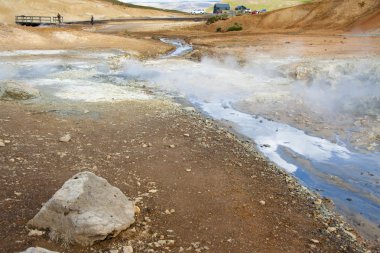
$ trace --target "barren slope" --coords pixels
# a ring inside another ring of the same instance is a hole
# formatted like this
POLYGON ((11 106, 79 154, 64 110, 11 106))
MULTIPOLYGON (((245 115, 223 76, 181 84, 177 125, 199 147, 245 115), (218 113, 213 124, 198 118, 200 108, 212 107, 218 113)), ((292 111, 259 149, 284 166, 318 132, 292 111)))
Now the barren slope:
POLYGON ((380 27, 380 23, 377 18, 367 19, 377 13, 380 8, 380 0, 368 0, 364 1, 354 0, 324 0, 275 11, 264 14, 252 16, 241 16, 232 18, 224 22, 217 22, 205 28, 209 31, 214 31, 219 27, 225 29, 237 22, 243 25, 243 29, 252 31, 272 29, 290 29, 300 31, 313 29, 346 30, 350 30, 355 23, 361 20, 368 20, 363 28, 374 30, 380 27))
POLYGON ((84 20, 89 20, 92 14, 97 19, 120 18, 136 17, 167 16, 175 16, 180 14, 144 8, 136 8, 113 4, 111 2, 104 0, 48 0, 50 1, 42 0, 0 0, 0 23, 8 23, 10 24, 14 22, 14 16, 19 15, 30 15, 53 16, 57 15, 58 12, 63 16, 65 21, 84 20))

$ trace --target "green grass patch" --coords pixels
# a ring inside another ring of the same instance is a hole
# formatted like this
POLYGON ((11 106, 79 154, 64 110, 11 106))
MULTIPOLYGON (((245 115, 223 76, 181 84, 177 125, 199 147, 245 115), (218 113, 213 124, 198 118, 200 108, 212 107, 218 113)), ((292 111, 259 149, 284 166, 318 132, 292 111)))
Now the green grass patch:
POLYGON ((220 20, 227 20, 228 18, 228 14, 224 14, 220 15, 216 15, 209 18, 206 23, 208 25, 212 24, 220 20))
POLYGON ((235 24, 227 29, 228 32, 233 31, 239 31, 243 30, 243 28, 241 24, 235 23, 235 24))

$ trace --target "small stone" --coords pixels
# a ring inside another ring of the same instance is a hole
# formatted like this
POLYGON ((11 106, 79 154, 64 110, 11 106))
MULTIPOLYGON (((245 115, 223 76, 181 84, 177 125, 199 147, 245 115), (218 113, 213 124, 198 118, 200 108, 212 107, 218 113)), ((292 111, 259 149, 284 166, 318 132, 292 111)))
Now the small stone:
POLYGON ((17 196, 21 196, 23 194, 20 192, 16 192, 15 190, 14 194, 17 196))
POLYGON ((172 144, 168 146, 171 148, 175 148, 175 146, 176 145, 172 144))
POLYGON ((357 238, 356 235, 355 235, 352 233, 346 230, 343 231, 348 235, 354 240, 358 239, 357 238))
POLYGON ((151 189, 150 191, 149 189, 149 193, 155 193, 159 190, 155 189, 151 189))
POLYGON ((191 172, 193 170, 189 169, 186 169, 186 172, 191 172))
POLYGON ((179 248, 179 253, 184 252, 184 248, 182 247, 179 248))
POLYGON ((174 245, 175 244, 175 240, 168 240, 166 241, 167 245, 174 245))
POLYGON ((132 246, 123 246, 122 250, 123 252, 124 253, 133 253, 133 249, 132 246))
POLYGON ((120 252, 116 249, 113 249, 108 252, 110 253, 118 253, 120 252))
POLYGON ((338 229, 335 227, 328 227, 327 230, 328 232, 332 233, 336 231, 338 229))
POLYGON ((265 205, 267 203, 265 201, 261 200, 258 202, 262 205, 265 205))
POLYGON ((320 199, 316 199, 314 202, 315 205, 321 205, 322 204, 322 200, 320 199))
POLYGON ((0 147, 5 147, 5 143, 1 140, 0 141, 0 147))
POLYGON ((186 133, 184 134, 183 135, 183 136, 188 137, 190 137, 190 135, 186 133))
POLYGON ((183 109, 187 112, 194 112, 197 110, 193 107, 186 107, 183 109))
POLYGON ((319 244, 319 240, 314 239, 310 239, 311 242, 315 244, 319 244))
POLYGON ((148 147, 152 147, 152 143, 148 143, 148 147))
POLYGON ((4 143, 7 144, 11 143, 11 141, 9 140, 4 140, 4 143))
POLYGON ((166 240, 160 240, 156 242, 161 246, 164 246, 166 244, 166 240))
POLYGON ((33 229, 29 231, 28 236, 41 236, 45 234, 45 231, 37 230, 38 229, 33 229))
POLYGON ((139 207, 135 205, 134 208, 135 214, 138 215, 139 215, 141 211, 139 207))
POLYGON ((84 109, 84 114, 86 114, 90 112, 90 111, 86 109, 85 111, 84 109))
POLYGON ((144 220, 147 222, 151 222, 151 219, 148 217, 144 217, 144 220))
POLYGON ((174 209, 170 209, 171 214, 172 213, 175 213, 175 210, 174 209))
POLYGON ((62 142, 68 142, 72 139, 71 138, 70 134, 67 134, 59 138, 59 141, 62 142))
POLYGON ((166 214, 170 215, 171 213, 167 208, 165 211, 165 215, 166 214))
POLYGON ((148 146, 148 145, 144 143, 145 144, 142 144, 143 149, 144 148, 147 148, 148 146))

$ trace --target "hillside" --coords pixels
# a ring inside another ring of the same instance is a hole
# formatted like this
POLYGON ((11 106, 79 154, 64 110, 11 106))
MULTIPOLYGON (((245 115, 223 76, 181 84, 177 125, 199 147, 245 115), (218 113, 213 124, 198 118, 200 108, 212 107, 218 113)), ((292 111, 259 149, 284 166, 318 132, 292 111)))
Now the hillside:
MULTIPOLYGON (((223 0, 220 2, 230 4, 233 9, 237 6, 239 5, 243 5, 254 10, 258 10, 265 9, 270 10, 270 11, 294 6, 299 5, 305 3, 311 2, 314 0, 273 0, 269 1, 265 0, 223 0)), ((212 8, 209 9, 212 10, 212 8)))
POLYGON ((92 14, 97 19, 119 18, 138 17, 149 17, 153 16, 158 17, 178 16, 178 13, 158 10, 144 7, 138 8, 136 6, 119 4, 114 3, 112 0, 48 0, 50 1, 42 0, 0 0, 0 23, 6 23, 10 24, 14 23, 14 16, 19 15, 30 15, 53 16, 57 15, 58 12, 63 16, 65 21, 89 20, 92 14))
POLYGON ((207 31, 215 31, 219 26, 224 30, 235 23, 241 23, 244 31, 274 30, 281 29, 301 31, 306 30, 326 29, 333 30, 349 30, 353 29, 354 25, 361 22, 361 20, 367 20, 365 24, 363 22, 362 27, 368 29, 378 29, 380 26, 380 22, 378 22, 378 15, 376 16, 380 8, 380 0, 323 0, 288 8, 282 9, 264 14, 235 17, 223 22, 218 22, 206 27, 207 31))

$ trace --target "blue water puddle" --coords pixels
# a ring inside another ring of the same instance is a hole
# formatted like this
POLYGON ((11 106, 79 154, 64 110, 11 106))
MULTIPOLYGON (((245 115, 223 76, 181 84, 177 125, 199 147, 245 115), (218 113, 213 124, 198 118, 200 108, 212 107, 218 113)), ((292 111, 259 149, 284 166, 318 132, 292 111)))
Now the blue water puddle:
POLYGON ((260 117, 240 112, 225 104, 232 104, 225 101, 206 103, 192 98, 192 102, 206 114, 217 120, 232 123, 234 129, 239 133, 255 141, 259 150, 272 161, 298 178, 303 185, 318 192, 323 196, 332 199, 336 206, 337 210, 344 214, 362 233, 368 233, 371 239, 379 238, 380 230, 380 153, 365 153, 353 152, 345 147, 318 137, 310 136, 303 131, 282 123, 271 121, 260 117))

